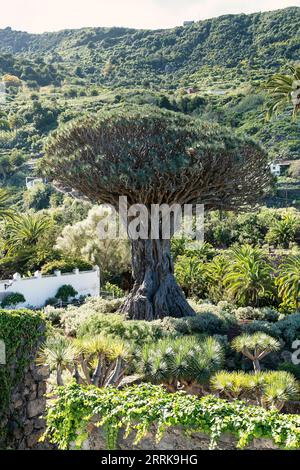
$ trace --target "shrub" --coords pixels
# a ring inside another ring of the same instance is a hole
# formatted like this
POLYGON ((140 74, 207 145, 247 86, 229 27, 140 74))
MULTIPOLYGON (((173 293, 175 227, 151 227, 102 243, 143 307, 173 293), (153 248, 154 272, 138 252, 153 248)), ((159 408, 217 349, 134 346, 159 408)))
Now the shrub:
POLYGON ((108 293, 118 298, 121 298, 125 296, 125 292, 120 288, 116 285, 109 282, 108 282, 103 286, 103 290, 108 293))
POLYGON ((45 306, 54 306, 58 304, 58 299, 55 297, 51 297, 53 298, 48 298, 45 303, 45 306))
POLYGON ((70 299, 68 298, 74 298, 79 293, 70 285, 62 285, 58 290, 55 296, 56 298, 66 302, 70 299))
POLYGON ((94 334, 106 334, 114 337, 118 337, 129 342, 133 342, 140 345, 160 338, 164 336, 164 332, 160 321, 149 322, 140 320, 126 320, 123 315, 115 314, 106 315, 97 313, 88 318, 78 327, 77 334, 78 337, 94 334))
POLYGON ((196 256, 191 257, 184 255, 178 257, 175 266, 175 276, 177 281, 187 296, 192 296, 203 297, 206 289, 206 275, 205 266, 203 262, 196 256))
POLYGON ((102 315, 109 316, 108 314, 112 314, 118 310, 122 303, 122 300, 118 299, 110 300, 106 300, 102 298, 89 298, 81 307, 69 306, 65 309, 61 309, 61 325, 64 329, 67 335, 76 336, 77 333, 81 325, 86 321, 90 319, 94 316, 102 315))
POLYGON ((164 339, 154 343, 145 345, 141 353, 137 366, 137 371, 142 374, 145 380, 157 384, 163 383, 169 391, 173 391, 177 390, 179 386, 187 391, 195 391, 196 388, 207 383, 212 373, 221 367, 223 360, 223 351, 220 343, 211 337, 201 340, 197 337, 193 336, 185 336, 185 337, 174 339, 164 339))
POLYGON ((26 302, 26 300, 23 294, 17 293, 10 293, 2 300, 1 305, 2 308, 11 307, 13 307, 19 304, 26 302))
POLYGON ((242 320, 264 320, 273 322, 277 321, 279 317, 279 313, 275 310, 271 308, 265 307, 261 308, 245 307, 241 307, 239 308, 234 310, 234 313, 237 319, 241 321, 242 320))
POLYGON ((284 342, 286 347, 291 348, 293 342, 300 338, 300 313, 287 315, 287 316, 274 323, 270 323, 266 321, 255 321, 251 324, 243 327, 243 331, 247 333, 253 333, 259 331, 263 332, 276 338, 284 342))
POLYGON ((91 264, 81 259, 73 258, 75 259, 69 259, 52 261, 48 263, 45 264, 41 269, 41 271, 43 275, 47 275, 52 274, 57 270, 61 271, 63 273, 70 273, 75 269, 77 268, 82 271, 86 270, 90 270, 94 267, 91 264))
POLYGON ((266 408, 273 408, 281 410, 286 402, 299 398, 299 387, 295 378, 293 375, 285 371, 260 372, 256 374, 248 374, 241 371, 235 372, 220 371, 211 380, 212 389, 229 399, 233 400, 241 398, 259 403, 266 408))
POLYGON ((275 220, 269 229, 268 233, 266 235, 266 241, 271 244, 275 244, 277 246, 281 246, 284 248, 288 248, 290 243, 295 240, 296 233, 299 226, 299 218, 294 215, 288 213, 283 216, 281 220, 275 220))
POLYGON ((278 370, 289 372, 291 374, 299 381, 300 381, 300 369, 299 365, 294 364, 291 362, 284 362, 278 365, 278 370))

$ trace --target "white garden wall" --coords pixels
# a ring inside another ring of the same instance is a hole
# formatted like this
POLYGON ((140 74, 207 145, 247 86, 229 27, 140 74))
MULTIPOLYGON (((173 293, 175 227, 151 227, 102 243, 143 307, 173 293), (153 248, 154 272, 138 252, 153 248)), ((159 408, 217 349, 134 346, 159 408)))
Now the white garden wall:
POLYGON ((18 306, 18 308, 31 307, 39 308, 44 306, 47 299, 55 296, 59 288, 64 285, 71 285, 78 292, 78 296, 85 296, 89 295, 95 297, 99 296, 100 290, 100 275, 99 268, 97 267, 90 271, 84 271, 80 272, 77 268, 73 273, 62 274, 60 271, 56 271, 54 275, 50 275, 42 276, 40 272, 36 272, 34 277, 26 278, 22 278, 19 274, 15 274, 11 280, 4 280, 0 281, 0 302, 8 294, 13 292, 23 294, 26 300, 24 304, 18 306))

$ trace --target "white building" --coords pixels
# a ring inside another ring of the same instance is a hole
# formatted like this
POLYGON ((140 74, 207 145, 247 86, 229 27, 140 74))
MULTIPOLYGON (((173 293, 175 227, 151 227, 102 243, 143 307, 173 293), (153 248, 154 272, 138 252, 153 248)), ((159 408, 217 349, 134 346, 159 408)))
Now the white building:
POLYGON ((183 22, 183 26, 188 26, 194 24, 194 21, 192 20, 187 20, 183 22))
POLYGON ((55 297, 59 288, 65 285, 71 285, 78 293, 77 297, 86 296, 98 297, 100 293, 100 272, 97 266, 92 271, 80 271, 76 269, 71 273, 67 273, 63 274, 59 271, 55 271, 54 275, 42 275, 38 270, 33 277, 25 278, 17 273, 9 280, 0 280, 0 302, 10 293, 19 293, 23 295, 26 301, 22 304, 18 304, 17 308, 23 308, 27 307, 40 308, 44 306, 47 299, 55 297))
POLYGON ((35 187, 34 186, 40 183, 43 183, 44 181, 44 179, 43 178, 33 177, 26 177, 26 187, 27 189, 31 189, 35 187))
POLYGON ((271 173, 275 176, 279 176, 286 172, 287 170, 290 166, 293 161, 291 160, 277 160, 279 161, 275 161, 270 164, 270 169, 271 173))

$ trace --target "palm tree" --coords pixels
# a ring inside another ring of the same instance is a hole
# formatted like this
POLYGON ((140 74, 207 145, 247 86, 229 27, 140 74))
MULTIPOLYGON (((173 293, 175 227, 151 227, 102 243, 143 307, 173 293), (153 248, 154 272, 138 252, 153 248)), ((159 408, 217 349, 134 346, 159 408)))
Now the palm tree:
POLYGON ((227 286, 229 294, 237 303, 243 306, 258 306, 261 298, 269 297, 273 295, 271 272, 271 265, 265 260, 263 252, 258 248, 246 244, 242 246, 232 248, 229 254, 229 262, 227 273, 224 278, 225 285, 227 286))
POLYGON ((276 245, 280 245, 284 248, 289 248, 289 243, 295 240, 296 233, 299 226, 299 219, 295 215, 291 214, 285 214, 281 220, 275 220, 273 224, 270 228, 266 236, 266 240, 270 243, 274 243, 276 245))
POLYGON ((30 249, 37 244, 39 240, 50 228, 52 224, 50 219, 46 216, 38 214, 32 214, 20 214, 7 224, 7 232, 9 233, 9 237, 6 243, 6 248, 9 254, 13 254, 23 249, 30 249))
POLYGON ((274 338, 262 332, 258 332, 252 335, 244 334, 239 336, 235 338, 232 342, 232 346, 236 351, 241 353, 253 362, 254 371, 257 373, 261 370, 260 365, 260 361, 271 352, 276 351, 280 349, 280 343, 274 338))
POLYGON ((209 297, 211 301, 216 302, 223 300, 226 287, 224 280, 228 270, 229 262, 228 258, 223 255, 217 255, 211 262, 206 265, 206 271, 207 279, 209 286, 209 297))
POLYGON ((11 202, 11 200, 10 202, 11 197, 10 193, 5 189, 4 188, 0 188, 0 220, 12 219, 13 218, 14 212, 9 206, 11 202))
POLYGON ((274 114, 277 114, 283 111, 289 105, 293 107, 292 116, 294 120, 300 110, 300 65, 291 66, 291 64, 288 68, 290 72, 289 74, 283 74, 279 73, 274 75, 268 80, 264 86, 268 93, 267 112, 267 120, 274 114))
POLYGON ((187 297, 199 296, 203 295, 205 285, 206 273, 205 267, 203 262, 196 256, 189 257, 184 255, 178 257, 175 266, 175 276, 180 286, 181 286, 187 297))
POLYGON ((283 301, 283 304, 299 310, 300 292, 300 255, 292 255, 285 260, 279 267, 279 274, 276 283, 278 287, 279 294, 283 301))

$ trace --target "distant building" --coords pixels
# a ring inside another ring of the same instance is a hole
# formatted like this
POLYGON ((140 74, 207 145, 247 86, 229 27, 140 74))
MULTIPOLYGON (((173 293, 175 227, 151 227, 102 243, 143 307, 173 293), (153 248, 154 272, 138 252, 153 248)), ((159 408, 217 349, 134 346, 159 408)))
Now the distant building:
POLYGON ((271 173, 275 176, 279 176, 283 174, 287 171, 291 164, 294 160, 277 160, 279 161, 275 161, 270 164, 270 169, 271 173))
POLYGON ((44 179, 43 178, 33 177, 26 177, 26 187, 27 189, 31 189, 35 187, 34 186, 40 183, 43 183, 44 181, 44 179))
POLYGON ((194 87, 190 87, 186 89, 186 93, 189 94, 193 94, 197 92, 198 90, 198 89, 194 87))
POLYGON ((188 20, 183 22, 183 26, 188 26, 194 24, 194 21, 192 20, 188 20))

